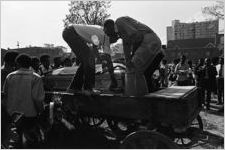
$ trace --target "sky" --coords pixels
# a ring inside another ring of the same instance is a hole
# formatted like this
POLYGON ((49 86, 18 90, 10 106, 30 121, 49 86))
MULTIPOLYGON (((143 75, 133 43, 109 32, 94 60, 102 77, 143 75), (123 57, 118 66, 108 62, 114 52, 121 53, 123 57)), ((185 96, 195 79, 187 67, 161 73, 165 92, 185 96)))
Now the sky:
MULTIPOLYGON (((56 46, 64 46, 68 48, 67 44, 62 38, 62 33, 64 25, 63 20, 66 14, 69 14, 69 1, 1 1, 1 48, 17 48, 17 41, 19 41, 20 47, 35 46, 42 46, 46 43, 49 44, 53 44, 56 46)), ((166 44, 166 27, 171 25, 171 21, 177 19, 182 22, 203 21, 206 17, 200 12, 204 6, 209 6, 215 4, 215 1, 211 0, 206 1, 171 1, 167 0, 165 1, 112 1, 110 9, 107 11, 111 14, 110 18, 115 19, 121 16, 129 16, 147 25, 155 31, 159 36, 163 44, 166 44)))

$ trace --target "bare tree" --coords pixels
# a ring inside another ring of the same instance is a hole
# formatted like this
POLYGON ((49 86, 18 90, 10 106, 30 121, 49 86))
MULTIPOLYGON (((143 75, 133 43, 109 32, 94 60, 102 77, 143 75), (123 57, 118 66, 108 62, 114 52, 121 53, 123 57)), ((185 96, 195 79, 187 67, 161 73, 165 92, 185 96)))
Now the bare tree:
POLYGON ((203 8, 203 11, 202 9, 203 14, 205 14, 218 18, 216 19, 220 19, 224 20, 224 1, 222 0, 223 1, 219 0, 221 1, 216 1, 216 4, 212 6, 208 6, 203 8))
POLYGON ((71 1, 69 5, 69 13, 70 14, 66 15, 66 19, 63 20, 64 24, 64 26, 68 26, 68 25, 76 23, 77 24, 84 24, 99 25, 103 25, 104 20, 108 18, 111 15, 107 13, 107 10, 110 6, 111 1, 107 0, 105 1, 71 1))

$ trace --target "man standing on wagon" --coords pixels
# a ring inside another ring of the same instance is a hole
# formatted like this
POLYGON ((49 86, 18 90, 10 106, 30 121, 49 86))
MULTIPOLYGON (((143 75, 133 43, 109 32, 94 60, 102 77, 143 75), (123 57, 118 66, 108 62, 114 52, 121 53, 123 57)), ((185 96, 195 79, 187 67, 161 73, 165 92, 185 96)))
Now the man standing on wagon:
POLYGON ((135 75, 134 80, 130 80, 126 83, 136 82, 133 85, 140 85, 135 87, 127 85, 132 88, 128 95, 132 95, 139 96, 144 95, 150 91, 152 87, 151 81, 151 77, 154 72, 159 65, 161 60, 165 56, 161 49, 161 42, 159 38, 154 31, 144 24, 139 22, 132 18, 126 16, 118 18, 115 22, 110 19, 106 20, 104 24, 104 32, 110 37, 110 41, 116 42, 119 37, 123 40, 123 47, 126 61, 127 71, 129 73, 134 73, 135 75), (143 80, 140 78, 146 78, 143 80), (137 81, 142 81, 138 83, 137 81))
POLYGON ((110 51, 110 44, 108 36, 104 34, 103 28, 101 26, 95 25, 86 25, 77 24, 66 27, 63 32, 63 38, 67 43, 75 54, 80 63, 79 67, 75 75, 73 80, 68 89, 70 90, 77 91, 82 91, 82 87, 85 92, 92 93, 97 93, 92 89, 94 88, 95 80, 95 56, 99 57, 98 52, 98 50, 96 44, 102 46, 103 50, 104 53, 108 54, 108 61, 110 61, 109 66, 110 64, 109 70, 111 78, 111 83, 110 88, 116 88, 117 86, 117 82, 114 76, 113 71, 113 65, 111 61, 110 51), (93 47, 89 46, 87 46, 91 44, 93 45, 93 47), (98 43, 93 43, 96 42, 98 43))

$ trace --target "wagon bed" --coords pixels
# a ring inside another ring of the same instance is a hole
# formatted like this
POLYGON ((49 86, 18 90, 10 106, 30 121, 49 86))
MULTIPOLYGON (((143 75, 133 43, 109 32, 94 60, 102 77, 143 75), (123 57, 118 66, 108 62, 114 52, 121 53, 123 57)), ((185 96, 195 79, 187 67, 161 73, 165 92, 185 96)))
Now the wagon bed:
POLYGON ((138 120, 142 120, 155 121, 174 127, 178 128, 183 127, 188 127, 192 121, 196 118, 200 111, 201 105, 198 96, 198 92, 197 87, 193 86, 172 86, 146 95, 141 97, 125 96, 118 94, 104 94, 87 96, 79 93, 68 93, 56 92, 46 93, 46 98, 49 99, 54 95, 60 96, 64 106, 74 109, 76 108, 79 112, 82 112, 88 115, 107 118, 110 117, 122 119, 138 120))

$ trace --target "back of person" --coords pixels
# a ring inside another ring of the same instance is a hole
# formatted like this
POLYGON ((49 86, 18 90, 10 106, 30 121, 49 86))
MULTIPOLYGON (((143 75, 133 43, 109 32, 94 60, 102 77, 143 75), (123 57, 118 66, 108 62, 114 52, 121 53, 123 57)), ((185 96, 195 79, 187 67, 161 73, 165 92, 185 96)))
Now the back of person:
POLYGON ((91 37, 94 35, 96 35, 99 39, 99 40, 102 44, 104 40, 104 32, 102 27, 97 25, 86 25, 74 24, 73 26, 79 35, 88 43, 92 43, 92 41, 91 37))
POLYGON ((16 59, 18 63, 19 69, 9 74, 6 79, 3 88, 3 92, 5 93, 6 97, 5 101, 3 103, 6 107, 9 114, 12 115, 15 111, 23 113, 25 117, 35 117, 37 114, 42 108, 42 106, 44 98, 44 92, 42 80, 40 76, 29 69, 31 62, 31 60, 29 56, 24 54, 20 54, 16 59))
POLYGON ((18 70, 9 74, 6 80, 7 84, 7 104, 8 112, 9 112, 11 116, 13 112, 16 111, 23 112, 27 117, 36 116, 37 112, 33 110, 35 110, 35 105, 33 101, 32 92, 32 82, 34 82, 34 80, 37 80, 36 75, 34 75, 32 71, 28 72, 22 71, 23 70, 18 70))
POLYGON ((147 26, 130 17, 126 16, 125 17, 121 17, 117 19, 115 23, 119 26, 118 27, 123 29, 124 31, 124 33, 126 33, 131 36, 131 35, 136 33, 138 31, 152 33, 154 33, 152 29, 151 29, 147 26))

